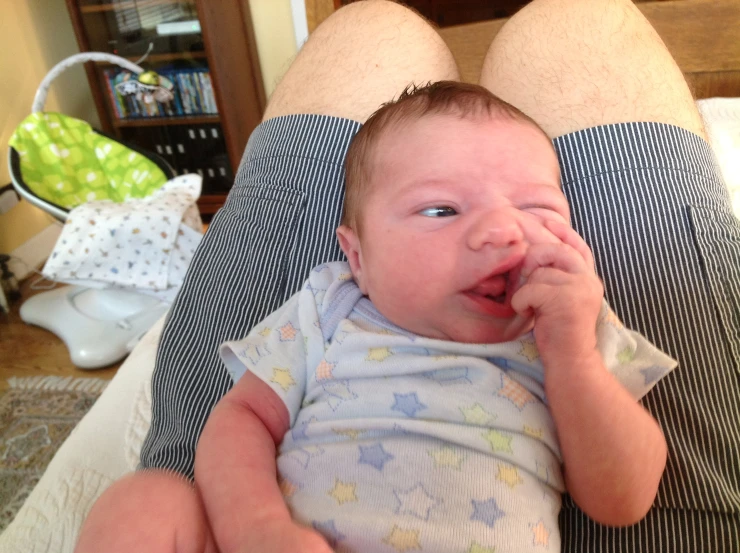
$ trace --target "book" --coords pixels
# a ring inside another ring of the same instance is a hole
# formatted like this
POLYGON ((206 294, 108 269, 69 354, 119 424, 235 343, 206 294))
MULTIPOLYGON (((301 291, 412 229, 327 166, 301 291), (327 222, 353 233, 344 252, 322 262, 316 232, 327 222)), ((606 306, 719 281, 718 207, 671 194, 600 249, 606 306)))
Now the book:
POLYGON ((113 68, 103 69, 104 84, 114 115, 118 119, 186 116, 212 114, 217 114, 218 110, 214 93, 212 80, 208 69, 178 69, 163 71, 159 73, 173 83, 173 99, 168 102, 146 102, 143 97, 138 98, 133 94, 121 95, 115 86, 123 81, 128 72, 113 68))

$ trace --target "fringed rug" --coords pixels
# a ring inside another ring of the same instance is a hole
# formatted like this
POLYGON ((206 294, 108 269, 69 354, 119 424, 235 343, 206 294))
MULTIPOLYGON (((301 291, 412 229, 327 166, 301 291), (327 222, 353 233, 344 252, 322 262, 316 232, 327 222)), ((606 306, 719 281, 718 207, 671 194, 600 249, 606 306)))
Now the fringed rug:
POLYGON ((13 378, 8 379, 9 389, 0 392, 0 531, 6 528, 38 481, 56 452, 72 430, 92 406, 109 382, 98 378, 47 377, 13 378))

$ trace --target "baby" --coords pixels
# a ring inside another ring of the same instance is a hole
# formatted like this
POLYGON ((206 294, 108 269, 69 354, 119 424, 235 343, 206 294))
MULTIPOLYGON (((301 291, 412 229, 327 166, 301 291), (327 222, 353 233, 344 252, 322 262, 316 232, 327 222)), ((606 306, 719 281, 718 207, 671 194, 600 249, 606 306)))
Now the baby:
POLYGON ((301 291, 239 341, 224 343, 220 353, 236 384, 212 412, 198 446, 195 470, 199 516, 209 523, 164 514, 164 527, 204 525, 204 550, 281 553, 426 551, 444 553, 559 551, 558 514, 565 490, 588 515, 606 525, 629 525, 641 519, 652 504, 666 461, 666 445, 658 425, 636 401, 676 364, 637 334, 625 329, 603 301, 603 290, 588 246, 569 225, 569 207, 560 187, 558 160, 548 137, 531 119, 479 86, 443 82, 410 90, 374 114, 355 137, 348 152, 345 214, 336 235, 349 261, 315 267, 301 291))

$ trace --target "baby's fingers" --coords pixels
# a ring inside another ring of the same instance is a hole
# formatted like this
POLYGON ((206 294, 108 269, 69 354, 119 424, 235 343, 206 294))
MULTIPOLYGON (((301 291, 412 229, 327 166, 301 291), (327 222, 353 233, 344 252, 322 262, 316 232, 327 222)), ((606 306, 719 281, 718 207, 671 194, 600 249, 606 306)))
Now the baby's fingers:
POLYGON ((582 257, 579 252, 569 245, 564 243, 548 243, 531 246, 522 265, 520 277, 526 279, 536 270, 540 268, 548 267, 562 271, 571 274, 581 273, 591 270, 582 257))
POLYGON ((548 300, 552 298, 553 291, 558 289, 547 283, 538 283, 536 284, 528 284, 517 291, 513 296, 511 300, 511 306, 514 311, 520 315, 527 316, 539 311, 548 300))
POLYGON ((548 219, 544 223, 547 229, 564 243, 572 248, 579 253, 589 268, 594 268, 595 265, 592 252, 590 248, 579 234, 573 228, 566 224, 553 220, 548 219))

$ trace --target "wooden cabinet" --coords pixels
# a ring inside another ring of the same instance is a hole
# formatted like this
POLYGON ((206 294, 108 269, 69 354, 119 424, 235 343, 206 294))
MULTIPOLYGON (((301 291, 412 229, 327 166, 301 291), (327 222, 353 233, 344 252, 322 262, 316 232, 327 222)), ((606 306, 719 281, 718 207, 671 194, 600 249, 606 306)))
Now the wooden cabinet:
POLYGON ((221 206, 230 187, 249 136, 260 121, 266 103, 247 0, 66 0, 80 50, 114 53, 168 77, 175 85, 175 98, 172 102, 147 106, 116 94, 115 87, 121 68, 107 64, 88 62, 86 70, 103 130, 119 139, 159 153, 180 173, 200 173, 203 177, 203 190, 199 206, 205 220, 221 206))

